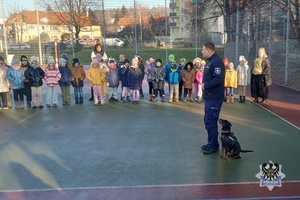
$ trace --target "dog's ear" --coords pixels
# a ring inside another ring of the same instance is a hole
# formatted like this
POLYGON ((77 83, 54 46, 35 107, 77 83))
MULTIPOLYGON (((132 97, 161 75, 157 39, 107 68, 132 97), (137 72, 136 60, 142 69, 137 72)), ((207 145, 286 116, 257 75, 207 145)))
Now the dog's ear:
POLYGON ((231 127, 232 125, 228 120, 224 120, 227 126, 231 127))

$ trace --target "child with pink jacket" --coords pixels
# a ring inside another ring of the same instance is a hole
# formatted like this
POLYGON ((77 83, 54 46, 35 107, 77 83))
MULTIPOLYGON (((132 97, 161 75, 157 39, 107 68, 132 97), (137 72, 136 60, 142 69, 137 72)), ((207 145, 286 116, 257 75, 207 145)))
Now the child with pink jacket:
POLYGON ((202 100, 202 94, 203 94, 202 90, 203 76, 204 68, 206 63, 205 60, 201 60, 199 65, 198 66, 195 76, 195 83, 196 95, 195 93, 196 97, 196 101, 198 101, 200 103, 202 100))

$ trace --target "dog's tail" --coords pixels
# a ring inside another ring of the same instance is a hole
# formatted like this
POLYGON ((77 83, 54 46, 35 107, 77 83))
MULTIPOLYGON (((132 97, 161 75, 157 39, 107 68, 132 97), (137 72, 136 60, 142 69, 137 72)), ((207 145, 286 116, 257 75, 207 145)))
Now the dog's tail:
POLYGON ((244 153, 253 152, 253 150, 242 150, 239 152, 244 153))

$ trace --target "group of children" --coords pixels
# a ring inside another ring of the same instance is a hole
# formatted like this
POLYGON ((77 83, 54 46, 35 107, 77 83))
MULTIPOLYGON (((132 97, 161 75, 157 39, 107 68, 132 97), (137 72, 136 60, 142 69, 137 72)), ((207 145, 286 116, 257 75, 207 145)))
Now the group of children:
MULTIPOLYGON (((140 94, 143 98, 142 82, 145 74, 149 87, 149 101, 156 102, 159 96, 162 103, 166 101, 164 88, 166 82, 169 87, 169 103, 182 101, 187 102, 202 102, 202 84, 205 61, 197 57, 191 62, 187 62, 185 58, 181 58, 179 64, 176 63, 174 54, 170 54, 168 61, 164 67, 161 59, 155 59, 151 56, 149 56, 144 67, 142 58, 136 54, 130 63, 124 55, 120 54, 120 59, 117 63, 112 57, 108 59, 106 54, 93 52, 90 68, 85 72, 84 68, 80 63, 78 58, 74 58, 71 66, 68 62, 68 58, 66 54, 62 54, 58 61, 58 68, 55 64, 55 59, 51 56, 47 58, 47 65, 44 70, 40 67, 36 57, 32 56, 29 61, 24 54, 19 60, 15 57, 12 59, 11 66, 1 67, 0 72, 0 97, 2 100, 0 108, 7 109, 10 103, 10 89, 12 89, 16 108, 24 108, 24 97, 26 97, 27 107, 38 108, 43 108, 42 99, 42 87, 44 79, 47 86, 46 107, 56 107, 58 104, 58 88, 61 88, 62 105, 71 105, 70 90, 71 84, 74 89, 75 104, 83 104, 83 93, 84 79, 87 78, 91 84, 92 94, 91 100, 93 100, 95 106, 99 105, 105 105, 107 99, 111 101, 118 101, 118 88, 121 82, 121 103, 130 102, 134 104, 139 104, 140 94), (193 88, 194 90, 195 98, 193 98, 193 88)), ((233 89, 238 88, 241 103, 245 103, 246 88, 250 81, 250 69, 244 56, 240 56, 239 60, 240 62, 235 70, 234 64, 226 58, 223 60, 225 68, 225 80, 224 84, 225 88, 224 94, 226 102, 234 102, 234 96, 233 89)), ((0 62, 4 61, 1 56, 0 62)))
POLYGON ((250 69, 248 65, 248 62, 242 54, 239 58, 239 65, 235 68, 233 62, 229 62, 229 58, 224 58, 223 61, 225 68, 225 84, 224 82, 225 89, 224 93, 225 101, 228 103, 234 103, 234 88, 238 88, 239 99, 239 103, 245 103, 246 93, 246 87, 251 84, 250 83, 251 74, 250 73, 250 69))

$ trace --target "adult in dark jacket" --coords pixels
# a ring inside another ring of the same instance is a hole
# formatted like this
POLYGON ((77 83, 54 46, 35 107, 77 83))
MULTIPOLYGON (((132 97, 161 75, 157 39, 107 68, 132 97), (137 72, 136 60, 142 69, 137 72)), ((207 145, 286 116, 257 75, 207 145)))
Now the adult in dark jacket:
POLYGON ((204 154, 209 154, 217 152, 219 148, 218 137, 218 121, 224 97, 224 88, 225 68, 221 58, 217 54, 215 50, 215 46, 212 42, 208 42, 203 45, 202 52, 203 58, 207 59, 204 71, 203 82, 202 87, 203 85, 203 98, 205 101, 205 110, 204 121, 205 127, 208 133, 208 143, 201 147, 204 154))
POLYGON ((45 75, 45 73, 40 67, 36 57, 35 56, 31 56, 30 61, 30 67, 26 70, 25 74, 25 78, 29 79, 29 83, 31 87, 32 101, 32 107, 35 108, 40 107, 38 108, 43 108, 42 101, 42 91, 43 79, 45 75))
POLYGON ((72 74, 70 69, 67 65, 67 60, 63 59, 65 58, 60 58, 59 61, 59 70, 61 74, 61 78, 58 82, 61 88, 62 95, 62 99, 63 105, 69 105, 71 104, 70 95, 70 88, 72 80, 72 74))

